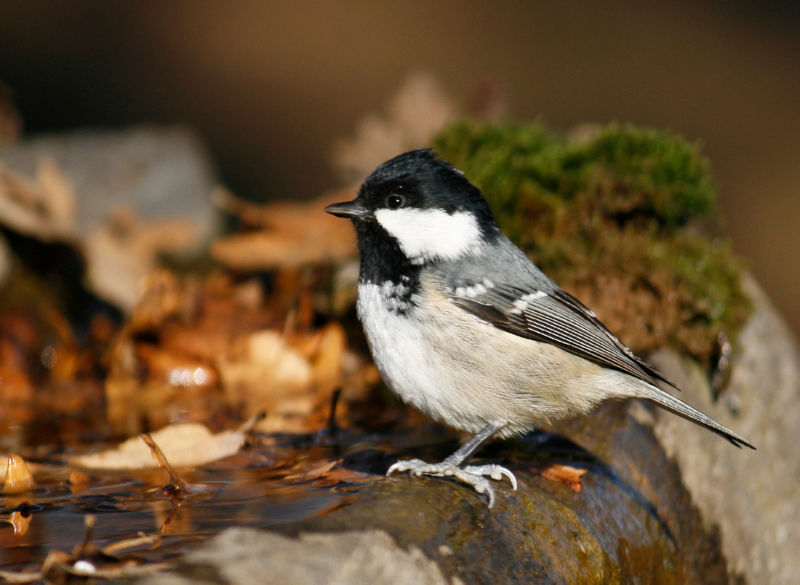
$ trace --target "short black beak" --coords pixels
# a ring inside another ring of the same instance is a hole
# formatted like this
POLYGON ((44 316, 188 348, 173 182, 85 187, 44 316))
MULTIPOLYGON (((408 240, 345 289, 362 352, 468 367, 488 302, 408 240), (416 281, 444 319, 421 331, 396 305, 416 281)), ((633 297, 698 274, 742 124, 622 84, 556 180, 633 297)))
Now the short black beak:
POLYGON ((368 210, 361 206, 360 202, 357 200, 354 201, 337 203, 330 205, 325 208, 325 211, 335 216, 344 218, 355 219, 364 217, 369 214, 368 210))

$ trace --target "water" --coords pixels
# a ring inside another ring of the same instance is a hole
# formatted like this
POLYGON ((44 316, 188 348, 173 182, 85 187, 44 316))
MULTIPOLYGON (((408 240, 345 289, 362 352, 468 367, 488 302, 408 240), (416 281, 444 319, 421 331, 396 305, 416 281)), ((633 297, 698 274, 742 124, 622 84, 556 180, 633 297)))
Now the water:
POLYGON ((291 445, 261 445, 246 448, 237 455, 196 470, 180 473, 189 489, 178 497, 164 492, 170 477, 161 469, 126 473, 86 471, 91 479, 87 484, 70 485, 69 479, 70 468, 50 464, 36 473, 38 489, 20 496, 7 496, 0 501, 0 517, 7 518, 14 512, 23 517, 16 528, 9 523, 0 526, 0 570, 39 570, 44 559, 52 550, 71 551, 85 538, 84 518, 88 513, 96 517, 93 541, 100 548, 142 534, 161 536, 155 548, 136 552, 147 561, 168 560, 200 544, 209 537, 231 526, 265 527, 280 522, 292 522, 326 514, 347 503, 373 474, 350 470, 335 464, 329 472, 319 473, 341 456, 359 452, 340 445, 328 447, 317 445, 295 448, 291 445))

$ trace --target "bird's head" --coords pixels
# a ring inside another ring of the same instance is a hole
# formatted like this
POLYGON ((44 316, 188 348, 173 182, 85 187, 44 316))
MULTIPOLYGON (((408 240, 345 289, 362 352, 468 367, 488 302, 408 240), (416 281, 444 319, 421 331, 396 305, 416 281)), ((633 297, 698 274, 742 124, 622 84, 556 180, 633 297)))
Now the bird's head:
POLYGON ((382 164, 367 178, 353 201, 334 204, 326 208, 327 213, 353 220, 358 234, 360 251, 364 256, 364 246, 376 247, 375 239, 386 238, 393 240, 411 264, 422 264, 443 260, 457 260, 469 254, 478 253, 483 245, 497 237, 499 230, 483 195, 463 174, 449 163, 437 158, 431 149, 421 149, 402 154, 382 164))

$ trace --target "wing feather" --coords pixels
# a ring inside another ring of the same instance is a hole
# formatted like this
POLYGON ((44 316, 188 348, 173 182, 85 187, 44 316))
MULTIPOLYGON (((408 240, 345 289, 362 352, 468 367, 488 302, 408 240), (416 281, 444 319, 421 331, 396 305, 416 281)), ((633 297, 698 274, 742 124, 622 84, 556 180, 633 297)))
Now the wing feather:
POLYGON ((549 291, 527 290, 505 285, 496 285, 484 292, 470 296, 457 295, 455 289, 449 297, 457 306, 500 329, 518 336, 553 344, 573 354, 603 366, 613 368, 652 384, 659 380, 675 387, 654 368, 639 358, 601 323, 592 312, 576 299, 561 289, 549 291))

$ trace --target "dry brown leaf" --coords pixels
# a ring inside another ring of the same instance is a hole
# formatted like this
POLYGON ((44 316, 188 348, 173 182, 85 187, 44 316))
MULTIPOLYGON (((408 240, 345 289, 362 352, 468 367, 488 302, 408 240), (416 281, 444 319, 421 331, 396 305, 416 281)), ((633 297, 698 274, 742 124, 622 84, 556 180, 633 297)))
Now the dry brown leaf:
MULTIPOLYGON (((281 323, 279 314, 268 306, 253 306, 254 285, 245 282, 247 301, 236 298, 236 292, 243 289, 230 277, 215 271, 204 280, 188 277, 179 277, 165 270, 152 272, 145 280, 145 292, 110 354, 110 372, 105 381, 108 419, 115 433, 130 436, 149 428, 160 428, 176 420, 203 421, 218 414, 242 413, 247 402, 243 397, 250 391, 250 383, 260 386, 261 369, 249 376, 241 388, 233 388, 226 401, 217 362, 249 365, 248 342, 250 334, 281 323)), ((252 407, 243 414, 253 414, 264 407, 253 400, 252 407)))
POLYGON ((0 339, 0 378, 3 383, 0 389, 0 396, 4 402, 1 410, 8 409, 10 404, 26 404, 34 395, 34 384, 28 369, 27 356, 23 351, 19 343, 2 335, 0 339))
POLYGON ((299 351, 288 345, 280 332, 272 330, 261 330, 250 335, 246 338, 244 355, 237 359, 221 356, 216 363, 222 382, 223 391, 231 402, 246 404, 248 412, 264 408, 274 415, 277 401, 292 400, 307 394, 311 387, 313 372, 310 363, 299 351))
MULTIPOLYGON (((213 434, 207 427, 199 423, 176 423, 150 434, 174 467, 190 467, 202 465, 236 453, 244 443, 246 436, 246 428, 213 434)), ((93 454, 72 457, 67 460, 73 466, 88 469, 145 469, 158 467, 158 463, 154 460, 150 448, 137 436, 129 439, 116 448, 93 454)))
POLYGON ((0 162, 0 223, 13 231, 48 242, 55 241, 72 241, 75 237, 74 228, 75 196, 68 178, 53 159, 46 158, 38 166, 36 179, 32 180, 9 169, 0 162))
POLYGON ((561 464, 551 464, 538 469, 538 472, 545 478, 551 481, 562 483, 574 491, 579 493, 582 489, 581 478, 588 470, 587 469, 577 468, 561 464))
POLYGON ((359 482, 364 483, 373 478, 372 474, 351 470, 340 465, 335 467, 314 484, 319 487, 328 487, 336 485, 340 483, 355 483, 359 482))
POLYGON ((263 270, 281 268, 295 268, 312 264, 332 263, 356 255, 355 238, 351 225, 324 212, 324 208, 329 204, 355 198, 355 189, 348 189, 301 204, 277 203, 261 206, 241 202, 227 192, 218 191, 217 202, 227 209, 234 208, 251 222, 264 226, 263 230, 236 234, 213 242, 210 254, 218 261, 235 270, 263 270))
POLYGON ((274 330, 262 330, 249 335, 245 341, 245 350, 240 354, 221 357, 216 363, 222 382, 222 388, 228 403, 244 405, 246 415, 264 408, 269 414, 257 427, 260 432, 308 432, 324 421, 324 413, 328 408, 332 391, 342 383, 342 360, 346 346, 345 333, 338 323, 330 323, 320 331, 302 335, 298 334, 287 336, 274 330))
POLYGON ((347 340, 344 330, 338 322, 331 322, 322 329, 318 349, 312 363, 314 384, 319 392, 327 395, 342 384, 342 359, 347 346, 347 340))
POLYGON ((229 327, 217 326, 212 322, 206 321, 201 323, 193 324, 179 323, 175 322, 166 324, 160 331, 160 347, 177 355, 181 355, 201 361, 210 366, 220 356, 229 351, 233 336, 229 327))
POLYGON ((196 225, 190 220, 145 221, 140 219, 133 211, 119 208, 113 213, 107 223, 95 229, 86 239, 84 245, 87 258, 87 282, 94 293, 128 313, 132 311, 139 297, 141 280, 156 267, 157 254, 187 251, 197 246, 199 235, 196 225))
POLYGON ((342 460, 338 459, 334 461, 323 461, 315 465, 309 469, 303 469, 307 464, 304 462, 294 467, 299 471, 290 474, 283 478, 287 481, 311 482, 317 487, 330 487, 342 483, 352 483, 369 481, 372 477, 370 474, 352 470, 342 466, 342 460))
POLYGON ((351 470, 341 466, 342 460, 338 460, 321 462, 310 468, 302 471, 304 464, 297 466, 301 471, 289 474, 284 479, 288 481, 293 481, 304 482, 308 481, 319 487, 329 487, 340 483, 361 482, 366 481, 372 477, 370 474, 351 470))
POLYGON ((3 490, 6 495, 18 494, 36 489, 38 487, 28 466, 26 461, 20 456, 15 454, 10 454, 7 460, 7 464, 3 490))
POLYGON ((47 216, 56 229, 66 234, 74 232, 76 222, 77 200, 72 183, 54 158, 47 156, 40 161, 37 168, 37 183, 40 190, 45 196, 47 216))
MULTIPOLYGON (((319 479, 327 474, 342 461, 340 460, 334 460, 332 461, 325 461, 317 464, 309 469, 287 475, 283 478, 290 481, 300 480, 303 481, 309 481, 319 479)), ((302 463, 301 468, 305 466, 302 463)))
POLYGON ((193 386, 216 386, 219 380, 219 376, 216 371, 205 362, 192 358, 180 353, 152 345, 143 345, 139 347, 137 352, 142 362, 146 365, 149 380, 167 382, 172 386, 185 388, 193 386))
POLYGON ((6 583, 15 584, 30 584, 40 582, 42 582, 44 576, 42 572, 34 572, 36 573, 26 572, 0 571, 0 576, 6 583))
POLYGON ((134 311, 130 318, 130 327, 134 330, 138 331, 162 327, 165 323, 174 318, 183 321, 189 321, 196 311, 199 300, 199 288, 196 282, 190 278, 182 278, 165 269, 158 269, 150 272, 138 284, 138 301, 134 311))
POLYGON ((68 481, 71 493, 75 494, 79 494, 87 489, 90 485, 92 481, 91 477, 79 471, 76 470, 71 472, 68 481))
POLYGON ((33 518, 33 514, 20 512, 19 510, 11 513, 6 521, 12 525, 14 534, 18 536, 26 534, 30 527, 31 522, 33 518))

